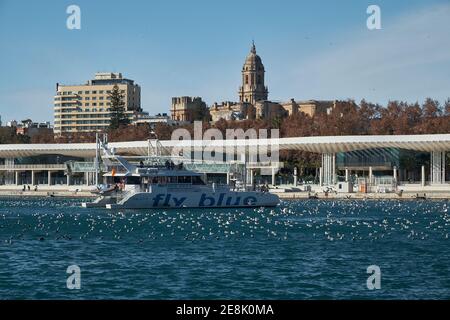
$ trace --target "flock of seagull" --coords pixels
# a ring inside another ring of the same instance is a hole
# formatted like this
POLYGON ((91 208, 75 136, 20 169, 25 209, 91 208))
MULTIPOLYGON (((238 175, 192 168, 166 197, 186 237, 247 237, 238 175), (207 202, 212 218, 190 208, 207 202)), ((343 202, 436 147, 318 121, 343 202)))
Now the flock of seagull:
POLYGON ((0 239, 3 244, 12 245, 17 241, 29 240, 36 241, 106 240, 115 241, 130 241, 138 243, 153 241, 181 240, 185 241, 218 240, 273 240, 282 241, 291 240, 362 241, 376 241, 386 239, 394 239, 399 241, 448 239, 450 226, 449 201, 393 201, 321 200, 283 201, 278 208, 234 209, 180 209, 107 211, 102 209, 94 209, 88 210, 79 208, 79 201, 71 200, 22 200, 5 200, 0 206, 0 239))

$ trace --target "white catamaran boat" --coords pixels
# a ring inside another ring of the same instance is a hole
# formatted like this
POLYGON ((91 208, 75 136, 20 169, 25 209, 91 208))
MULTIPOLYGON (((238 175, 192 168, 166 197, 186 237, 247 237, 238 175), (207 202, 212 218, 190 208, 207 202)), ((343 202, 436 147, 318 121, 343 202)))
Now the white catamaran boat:
POLYGON ((133 165, 121 156, 113 155, 108 149, 104 149, 106 157, 116 159, 126 171, 116 173, 113 171, 103 175, 121 181, 105 188, 98 188, 99 197, 91 203, 83 203, 82 207, 101 207, 109 209, 134 209, 157 208, 212 208, 235 207, 269 207, 276 206, 279 202, 278 196, 267 192, 240 190, 234 190, 228 186, 207 185, 202 179, 202 174, 185 169, 182 164, 176 165, 171 162, 161 166, 144 166, 142 162, 139 166, 133 165))

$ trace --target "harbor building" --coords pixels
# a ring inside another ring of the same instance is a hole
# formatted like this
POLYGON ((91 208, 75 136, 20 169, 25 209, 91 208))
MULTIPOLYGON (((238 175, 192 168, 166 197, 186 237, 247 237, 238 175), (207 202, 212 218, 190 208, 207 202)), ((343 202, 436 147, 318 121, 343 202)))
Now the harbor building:
POLYGON ((109 126, 111 117, 110 93, 116 84, 119 88, 120 92, 124 97, 124 109, 131 122, 135 113, 141 112, 141 87, 132 80, 124 78, 121 73, 109 73, 96 73, 93 79, 82 85, 64 85, 57 83, 56 88, 56 94, 54 98, 54 133, 57 135, 65 133, 100 131, 105 129, 109 126))
MULTIPOLYGON (((385 193, 402 191, 409 192, 443 192, 450 196, 450 172, 449 168, 450 134, 433 134, 428 135, 378 136, 293 137, 292 138, 268 139, 271 144, 276 144, 280 151, 305 151, 320 154, 321 161, 316 178, 308 182, 303 182, 303 187, 309 187, 313 190, 324 190, 320 188, 336 188, 351 193, 385 193)), ((74 144, 42 144, 0 145, 0 190, 19 190, 26 184, 37 185, 43 189, 56 189, 81 188, 95 185, 95 165, 96 143, 76 143, 74 144)), ((130 157, 139 163, 136 157, 143 159, 168 154, 175 148, 189 147, 192 153, 182 160, 192 170, 204 173, 208 181, 221 176, 222 182, 229 183, 232 176, 242 168, 242 159, 253 159, 238 153, 243 151, 248 154, 257 148, 266 147, 268 141, 255 139, 224 141, 220 140, 144 141, 116 142, 108 144, 118 154, 130 157), (230 142, 236 148, 231 148, 232 158, 239 161, 200 162, 188 163, 192 154, 223 145, 230 142)), ((284 167, 282 162, 245 162, 248 176, 247 183, 250 187, 255 182, 271 184, 277 190, 285 190, 280 179, 279 169, 284 167)), ((295 169, 292 177, 291 188, 299 188, 295 169)))

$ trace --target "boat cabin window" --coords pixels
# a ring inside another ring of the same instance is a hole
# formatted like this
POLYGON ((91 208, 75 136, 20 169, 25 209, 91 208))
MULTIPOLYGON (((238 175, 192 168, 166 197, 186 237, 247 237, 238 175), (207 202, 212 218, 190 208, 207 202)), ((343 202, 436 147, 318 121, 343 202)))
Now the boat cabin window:
POLYGON ((202 180, 200 176, 193 176, 192 179, 192 184, 195 185, 205 185, 204 181, 202 180))
POLYGON ((178 179, 178 183, 183 184, 191 184, 191 177, 189 176, 179 176, 178 179))
POLYGON ((156 177, 149 179, 149 183, 154 184, 158 183, 161 184, 186 184, 203 185, 205 184, 201 178, 200 176, 174 176, 170 177, 164 176, 166 177, 156 177))
POLYGON ((166 184, 167 182, 167 178, 165 177, 158 177, 158 183, 161 184, 166 184))
POLYGON ((175 176, 171 177, 167 177, 167 183, 173 183, 171 184, 177 183, 177 177, 175 176))
POLYGON ((120 183, 124 183, 128 185, 139 185, 141 184, 141 180, 140 177, 137 177, 129 176, 127 177, 114 177, 113 179, 113 183, 115 184, 120 183))

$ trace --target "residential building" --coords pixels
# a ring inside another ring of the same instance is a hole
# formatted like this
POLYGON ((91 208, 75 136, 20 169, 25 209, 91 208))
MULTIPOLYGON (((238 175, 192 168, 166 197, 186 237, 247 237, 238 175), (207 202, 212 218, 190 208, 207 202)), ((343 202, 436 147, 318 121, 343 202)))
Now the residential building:
POLYGON ((34 122, 30 119, 26 119, 26 120, 19 121, 13 120, 7 122, 7 126, 15 129, 16 134, 22 135, 26 135, 31 137, 38 134, 43 133, 53 133, 53 128, 50 122, 34 122))
POLYGON ((140 85, 135 84, 133 80, 123 78, 121 73, 110 73, 96 73, 93 79, 82 85, 56 85, 56 94, 54 98, 54 130, 55 134, 82 132, 101 131, 108 127, 111 119, 111 113, 110 94, 116 84, 124 98, 124 109, 131 122, 135 112, 142 112, 141 105, 140 85))

